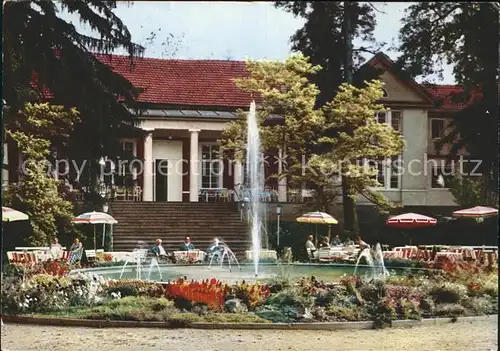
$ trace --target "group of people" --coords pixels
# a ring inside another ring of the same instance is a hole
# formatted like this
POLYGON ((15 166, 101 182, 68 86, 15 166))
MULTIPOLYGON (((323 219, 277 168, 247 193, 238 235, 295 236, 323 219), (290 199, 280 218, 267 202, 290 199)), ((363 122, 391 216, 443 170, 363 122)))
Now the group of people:
MULTIPOLYGON (((319 244, 319 248, 322 249, 341 246, 345 246, 345 247, 354 245, 358 245, 360 249, 368 248, 371 246, 362 240, 359 235, 354 242, 348 236, 343 243, 337 233, 334 238, 330 244, 328 237, 324 237, 319 244)), ((317 249, 313 241, 313 235, 309 235, 305 245, 306 246, 306 250, 312 253, 316 251, 317 249)))
MULTIPOLYGON (((72 264, 78 263, 81 259, 83 254, 83 245, 78 238, 75 238, 72 245, 70 246, 69 255, 69 263, 72 264)), ((58 256, 58 253, 63 250, 62 246, 59 242, 57 237, 55 236, 52 241, 50 247, 51 252, 54 257, 58 256)))
MULTIPOLYGON (((151 249, 152 254, 162 259, 175 263, 176 259, 174 253, 170 254, 166 251, 162 245, 162 239, 157 239, 155 243, 151 249)), ((206 261, 209 261, 213 255, 219 254, 223 251, 223 247, 220 243, 218 238, 214 238, 211 245, 208 247, 205 258, 206 261)), ((179 251, 191 251, 196 249, 189 236, 186 236, 183 243, 180 246, 179 251)))

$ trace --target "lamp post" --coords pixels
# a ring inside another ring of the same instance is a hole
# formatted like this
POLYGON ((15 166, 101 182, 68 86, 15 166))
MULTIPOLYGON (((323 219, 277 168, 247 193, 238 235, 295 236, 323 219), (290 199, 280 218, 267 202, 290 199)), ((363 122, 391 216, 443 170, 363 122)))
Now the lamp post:
POLYGON ((281 205, 278 204, 276 208, 277 220, 277 249, 279 249, 280 243, 279 241, 280 237, 280 223, 281 209, 281 205))

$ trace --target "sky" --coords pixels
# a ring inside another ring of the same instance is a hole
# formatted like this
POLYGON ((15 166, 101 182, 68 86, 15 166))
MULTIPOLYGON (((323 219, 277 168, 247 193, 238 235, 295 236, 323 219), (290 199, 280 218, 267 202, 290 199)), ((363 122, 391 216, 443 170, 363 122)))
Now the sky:
MULTIPOLYGON (((283 10, 274 8, 273 2, 231 2, 135 1, 130 4, 121 2, 115 12, 128 28, 134 41, 146 47, 145 57, 189 59, 220 59, 224 60, 265 59, 283 60, 291 54, 290 37, 303 25, 304 21, 283 10)), ((388 47, 397 42, 401 19, 405 10, 411 3, 380 3, 373 3, 382 13, 376 12, 377 25, 374 34, 377 41, 386 42, 388 47)), ((454 84, 451 67, 445 65, 444 80, 433 79, 435 83, 446 84, 454 84)), ((63 16, 69 19, 84 33, 91 34, 91 29, 82 27, 76 16, 65 14, 63 16)), ((392 59, 398 58, 398 53, 383 49, 392 59)), ((361 41, 355 41, 353 45, 359 45, 361 41)), ((369 59, 371 55, 367 54, 365 58, 369 59)))

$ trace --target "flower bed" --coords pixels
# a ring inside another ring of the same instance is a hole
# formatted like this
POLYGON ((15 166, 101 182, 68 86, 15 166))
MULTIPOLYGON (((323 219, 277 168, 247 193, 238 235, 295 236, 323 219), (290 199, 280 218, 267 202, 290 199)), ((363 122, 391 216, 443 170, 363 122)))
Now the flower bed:
POLYGON ((107 281, 99 276, 88 273, 68 276, 62 268, 52 263, 43 269, 34 266, 30 272, 6 271, 1 292, 3 312, 10 314, 38 314, 64 316, 76 318, 98 319, 165 321, 182 323, 201 322, 286 322, 373 321, 379 327, 390 325, 393 320, 497 314, 498 310, 498 275, 493 266, 493 272, 472 264, 457 264, 441 271, 429 271, 425 274, 389 277, 384 280, 364 280, 358 276, 346 275, 337 284, 318 281, 313 277, 305 277, 296 282, 276 281, 268 285, 241 283, 234 285, 225 284, 215 279, 198 282, 179 280, 166 284, 133 280, 107 281))

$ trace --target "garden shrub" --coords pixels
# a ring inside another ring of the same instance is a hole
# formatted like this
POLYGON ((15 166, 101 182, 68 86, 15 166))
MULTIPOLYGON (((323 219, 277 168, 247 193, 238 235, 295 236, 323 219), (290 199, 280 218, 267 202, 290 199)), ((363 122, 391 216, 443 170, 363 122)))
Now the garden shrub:
POLYGON ((361 321, 366 320, 370 317, 364 308, 359 306, 354 305, 348 306, 341 306, 330 304, 326 309, 326 313, 331 321, 345 322, 348 321, 361 321))
POLYGON ((120 297, 124 297, 133 296, 133 297, 138 296, 138 291, 135 286, 126 284, 128 285, 116 286, 107 288, 106 291, 109 295, 116 294, 120 293, 120 297))
POLYGON ((381 329, 392 326, 392 320, 395 320, 397 316, 396 308, 392 301, 388 298, 383 298, 376 302, 370 302, 366 307, 367 313, 369 314, 370 318, 374 323, 374 329, 381 329))
POLYGON ((290 323, 294 321, 294 316, 289 316, 286 310, 282 310, 278 307, 270 305, 266 305, 258 308, 254 313, 259 317, 266 320, 270 321, 274 323, 290 323))
POLYGON ((3 311, 12 314, 40 312, 56 311, 76 306, 92 306, 102 302, 102 278, 94 276, 88 276, 82 275, 67 277, 59 277, 47 274, 40 274, 24 280, 12 279, 4 279, 1 290, 2 304, 3 311))
POLYGON ((462 305, 455 303, 443 303, 445 304, 440 304, 436 305, 436 316, 441 317, 457 317, 465 314, 465 309, 462 305))
POLYGON ((420 312, 422 317, 434 317, 436 310, 435 312, 436 307, 434 302, 432 298, 428 297, 427 297, 420 299, 420 312))
POLYGON ((467 288, 463 285, 455 283, 449 282, 445 282, 445 283, 435 286, 429 291, 429 295, 433 298, 436 303, 441 303, 454 304, 458 303, 462 300, 467 297, 467 288))
POLYGON ((294 307, 303 309, 310 308, 314 305, 314 298, 310 296, 305 295, 305 296, 295 289, 288 289, 280 292, 274 295, 272 295, 267 299, 266 304, 278 307, 283 307, 285 306, 290 307, 294 307))
POLYGON ((498 313, 498 305, 496 300, 487 295, 485 295, 481 297, 472 297, 468 299, 463 302, 463 306, 473 315, 486 315, 498 313))

